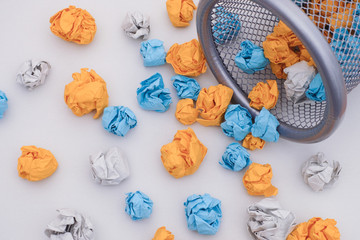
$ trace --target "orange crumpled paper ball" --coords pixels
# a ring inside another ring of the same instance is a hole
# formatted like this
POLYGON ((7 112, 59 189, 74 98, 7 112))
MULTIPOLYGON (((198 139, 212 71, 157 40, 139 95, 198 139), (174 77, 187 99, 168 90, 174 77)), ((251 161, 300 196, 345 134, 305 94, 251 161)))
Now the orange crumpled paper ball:
POLYGON ((257 137, 254 137, 250 132, 245 138, 242 143, 242 146, 250 150, 260 149, 264 149, 263 148, 265 144, 265 141, 257 137))
POLYGON ((251 101, 250 106, 258 110, 261 110, 263 106, 267 109, 271 109, 274 108, 277 102, 279 93, 277 85, 276 80, 267 80, 267 83, 262 82, 258 82, 256 85, 249 94, 248 97, 251 101))
POLYGON ((336 221, 333 219, 327 219, 323 220, 322 218, 314 217, 315 218, 311 218, 308 222, 304 222, 297 225, 295 229, 288 235, 287 240, 340 240, 340 233, 338 229, 335 225, 336 225, 336 221))
POLYGON ((185 98, 187 99, 182 99, 178 101, 176 108, 175 116, 179 122, 180 122, 185 125, 190 125, 196 122, 196 120, 198 116, 198 110, 194 107, 194 103, 193 99, 185 98))
POLYGON ((58 166, 58 163, 53 154, 48 150, 42 148, 38 148, 35 146, 21 146, 22 155, 18 159, 18 164, 17 169, 20 177, 26 179, 30 181, 39 181, 48 177, 52 175, 56 170, 58 166))
POLYGON ((194 131, 190 128, 183 130, 178 130, 174 137, 173 141, 165 145, 161 148, 161 159, 163 164, 165 168, 172 176, 176 178, 180 178, 185 176, 190 175, 196 172, 203 160, 207 152, 207 149, 200 141, 196 136, 194 131))
POLYGON ((245 187, 247 190, 248 194, 253 195, 263 195, 266 197, 277 195, 278 191, 278 189, 271 184, 271 180, 273 175, 272 173, 272 169, 270 164, 264 164, 264 165, 256 163, 252 163, 246 172, 243 177, 243 183, 245 187))
POLYGON ((220 126, 221 122, 223 121, 223 117, 231 100, 234 91, 230 88, 221 84, 215 86, 210 86, 208 89, 204 88, 200 91, 196 104, 196 109, 198 109, 201 118, 197 118, 197 122, 204 126, 220 126))
POLYGON ((108 106, 108 95, 106 85, 106 83, 93 69, 88 72, 88 68, 82 68, 80 73, 73 73, 73 81, 65 86, 65 90, 64 95, 65 102, 75 115, 80 116, 89 113, 94 110, 96 110, 96 113, 93 118, 95 119, 99 117, 103 113, 104 108, 108 106))
POLYGON ((151 240, 174 240, 174 235, 163 226, 164 227, 160 227, 156 232, 153 239, 151 240))
POLYGON ((198 76, 206 71, 207 67, 206 66, 206 60, 202 49, 198 40, 194 39, 189 42, 184 43, 180 45, 176 43, 173 45, 171 47, 167 53, 166 62, 172 65, 174 69, 175 73, 182 75, 189 76, 198 76))
POLYGON ((166 5, 169 18, 174 27, 184 27, 189 26, 189 22, 193 19, 193 11, 196 10, 196 6, 193 1, 194 0, 167 0, 166 5))
POLYGON ((93 39, 95 35, 97 28, 95 23, 95 19, 85 10, 74 6, 69 6, 69 8, 66 8, 58 12, 49 19, 51 24, 50 28, 53 33, 57 36, 67 41, 74 42, 80 44, 89 44, 93 39))
POLYGON ((347 3, 345 7, 339 7, 338 12, 333 13, 331 17, 327 17, 327 22, 330 26, 330 30, 334 32, 336 30, 335 29, 343 27, 344 28, 351 28, 353 21, 353 12, 356 8, 356 3, 347 3))

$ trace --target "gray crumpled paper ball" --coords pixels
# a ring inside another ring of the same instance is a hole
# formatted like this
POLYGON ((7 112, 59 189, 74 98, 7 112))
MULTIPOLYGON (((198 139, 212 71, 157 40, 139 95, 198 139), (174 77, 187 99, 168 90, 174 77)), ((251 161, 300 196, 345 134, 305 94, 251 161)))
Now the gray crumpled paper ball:
POLYGON ((25 62, 24 62, 20 68, 20 69, 17 75, 17 82, 25 87, 29 90, 32 90, 37 87, 43 84, 44 84, 46 78, 48 74, 51 67, 49 63, 45 61, 35 60, 29 60, 25 62))
POLYGON ((126 35, 134 39, 138 39, 140 37, 144 38, 142 39, 147 39, 150 32, 150 22, 149 17, 141 13, 136 11, 137 12, 128 12, 124 20, 123 19, 122 27, 126 35))
POLYGON ((130 174, 129 165, 126 156, 116 147, 112 147, 106 152, 100 152, 96 154, 90 155, 90 162, 92 171, 93 179, 97 182, 103 185, 114 185, 118 184, 127 178, 130 174))
POLYGON ((325 159, 323 152, 319 152, 303 164, 302 169, 302 173, 304 181, 307 184, 316 192, 321 191, 325 188, 324 187, 332 184, 337 181, 341 170, 340 162, 325 159))

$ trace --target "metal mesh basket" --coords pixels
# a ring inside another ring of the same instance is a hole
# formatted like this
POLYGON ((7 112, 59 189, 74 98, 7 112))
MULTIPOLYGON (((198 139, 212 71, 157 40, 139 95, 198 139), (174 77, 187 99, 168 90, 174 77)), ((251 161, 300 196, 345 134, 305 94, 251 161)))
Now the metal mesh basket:
MULTIPOLYGON (((219 82, 231 87, 234 91, 233 100, 247 108, 254 117, 259 112, 250 107, 247 95, 258 82, 270 79, 277 80, 279 91, 279 97, 276 107, 270 111, 276 116, 280 123, 279 130, 281 136, 287 139, 300 142, 316 142, 324 139, 331 135, 338 125, 346 108, 346 93, 351 91, 360 81, 360 40, 360 26, 353 24, 355 14, 354 5, 357 1, 340 0, 225 0, 201 0, 198 10, 197 19, 198 35, 210 68, 219 82), (297 104, 287 99, 284 87, 283 80, 277 79, 269 66, 263 70, 250 74, 245 73, 235 65, 235 56, 240 50, 240 44, 245 40, 250 40, 262 48, 262 43, 271 32, 280 19, 293 31, 306 47, 315 62, 324 84, 326 95, 326 101, 321 102, 307 101, 297 104), (359 31, 359 37, 343 38, 337 29, 345 29, 349 32, 349 36, 355 36, 359 31), (342 16, 337 15, 341 6, 342 16)), ((359 2, 359 12, 360 16, 360 0, 359 2)))

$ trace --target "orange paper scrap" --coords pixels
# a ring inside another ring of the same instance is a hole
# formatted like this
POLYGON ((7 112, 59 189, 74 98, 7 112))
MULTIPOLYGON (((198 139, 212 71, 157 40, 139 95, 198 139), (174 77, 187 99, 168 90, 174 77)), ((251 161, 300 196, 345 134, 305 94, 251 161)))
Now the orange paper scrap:
POLYGON ((64 95, 65 102, 75 115, 80 116, 89 113, 94 110, 96 110, 96 114, 94 115, 94 119, 98 118, 103 113, 104 108, 108 106, 108 95, 106 85, 106 83, 93 69, 88 72, 88 68, 82 68, 80 73, 73 73, 73 81, 65 86, 65 90, 64 95))
POLYGON ((198 116, 198 110, 194 107, 194 103, 193 99, 185 98, 187 99, 181 99, 177 104, 175 115, 178 121, 185 125, 190 125, 196 122, 196 120, 198 116))
POLYGON ((180 130, 176 133, 172 142, 163 146, 161 149, 161 159, 163 164, 166 169, 173 177, 178 178, 195 173, 199 167, 203 160, 207 152, 207 148, 202 144, 196 136, 194 132, 191 128, 184 130, 180 130))
POLYGON ((267 80, 267 83, 262 82, 258 82, 256 85, 249 94, 248 97, 251 101, 250 106, 258 110, 261 110, 263 106, 267 109, 271 109, 274 108, 277 102, 279 93, 277 85, 276 80, 267 80))
POLYGON ((156 232, 153 239, 151 240, 174 240, 174 235, 163 226, 164 227, 160 227, 156 232))
POLYGON ((250 132, 245 138, 242 143, 242 146, 250 150, 260 149, 264 149, 263 148, 265 144, 265 141, 257 137, 254 137, 250 132))
POLYGON ((74 42, 78 44, 89 44, 93 39, 95 35, 97 28, 95 23, 95 19, 85 10, 74 6, 69 6, 69 8, 66 8, 60 11, 50 18, 50 22, 51 24, 50 28, 53 33, 57 36, 67 41, 74 42))
POLYGON ((48 177, 52 175, 56 170, 58 166, 58 163, 53 154, 48 150, 42 148, 38 148, 35 146, 21 146, 22 155, 18 159, 18 164, 17 169, 20 177, 26 179, 30 181, 39 181, 48 177))
POLYGON ((243 178, 243 183, 245 187, 247 190, 248 194, 253 195, 263 195, 266 197, 277 195, 278 191, 278 189, 271 184, 272 175, 272 169, 270 164, 264 164, 264 165, 256 163, 252 163, 249 167, 245 174, 243 178))
POLYGON ((184 27, 189 26, 189 22, 193 19, 193 11, 196 10, 196 6, 193 1, 194 0, 167 0, 166 5, 169 18, 174 27, 184 27))

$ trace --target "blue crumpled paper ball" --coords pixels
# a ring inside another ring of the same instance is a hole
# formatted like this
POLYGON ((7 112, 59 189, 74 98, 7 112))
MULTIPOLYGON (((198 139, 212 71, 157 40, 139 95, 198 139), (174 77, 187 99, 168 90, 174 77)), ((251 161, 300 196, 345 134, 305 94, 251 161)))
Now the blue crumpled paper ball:
MULTIPOLYGON (((360 38, 356 37, 357 36, 352 36, 346 28, 337 28, 334 32, 332 41, 330 45, 341 66, 345 67, 349 67, 357 65, 356 64, 355 62, 359 61, 360 56, 360 38)), ((347 77, 348 72, 344 72, 344 76, 347 77)))
POLYGON ((187 198, 187 200, 184 204, 188 227, 191 230, 195 230, 201 234, 214 235, 218 230, 222 216, 221 205, 221 201, 217 199, 212 197, 208 194, 200 195, 193 194, 187 198))
POLYGON ((116 135, 124 137, 128 131, 136 126, 137 122, 136 116, 135 115, 129 108, 122 106, 111 106, 105 108, 104 111, 102 118, 102 124, 105 130, 116 135))
POLYGON ((264 50, 249 40, 246 40, 241 43, 241 51, 236 55, 235 59, 235 63, 240 69, 246 73, 250 74, 254 74, 257 71, 263 70, 270 62, 264 55, 264 50))
POLYGON ((159 112, 164 112, 168 110, 171 102, 170 90, 168 88, 164 88, 163 78, 158 72, 149 78, 141 82, 141 87, 137 89, 137 99, 139 104, 143 109, 147 110, 151 110, 159 112))
POLYGON ((131 192, 126 194, 127 196, 125 200, 126 201, 126 205, 125 212, 130 216, 132 220, 140 220, 145 218, 149 218, 152 212, 153 203, 151 199, 145 194, 140 191, 136 191, 135 193, 131 192))
POLYGON ((148 67, 149 66, 155 66, 162 65, 166 63, 166 53, 164 48, 163 41, 156 39, 152 39, 150 40, 144 41, 141 43, 140 52, 143 58, 143 62, 144 66, 148 67))
POLYGON ((216 18, 217 22, 212 28, 213 35, 215 42, 219 44, 223 44, 235 38, 236 38, 240 31, 241 27, 241 21, 240 23, 238 14, 234 14, 230 12, 229 12, 222 6, 220 6, 215 9, 215 13, 217 16, 216 18))
POLYGON ((248 110, 240 105, 239 104, 235 104, 233 105, 229 105, 225 114, 225 120, 221 125, 221 127, 226 136, 233 137, 234 137, 236 141, 241 141, 245 138, 247 134, 251 132, 252 122, 252 117, 248 110))
POLYGON ((180 75, 176 75, 171 78, 172 82, 173 80, 173 85, 177 92, 178 97, 181 99, 189 98, 194 100, 196 101, 198 97, 200 90, 200 86, 196 80, 185 76, 180 75))
POLYGON ((259 114, 255 119, 255 123, 253 125, 251 130, 252 134, 254 137, 258 137, 268 142, 277 142, 279 138, 279 134, 277 130, 277 128, 279 125, 279 123, 275 116, 272 115, 266 108, 262 108, 262 109, 259 114))
POLYGON ((316 75, 309 85, 309 86, 305 94, 306 94, 307 98, 314 101, 320 101, 318 102, 325 101, 326 99, 325 89, 319 72, 316 75))
POLYGON ((236 142, 237 143, 232 143, 227 146, 226 150, 222 156, 222 160, 219 162, 221 166, 227 169, 234 171, 239 171, 243 169, 252 163, 250 159, 250 155, 247 150, 238 143, 236 142))
POLYGON ((355 31, 355 35, 358 36, 360 35, 360 4, 358 3, 357 3, 355 11, 353 12, 353 16, 352 29, 356 30, 355 31))
POLYGON ((4 112, 8 109, 8 102, 7 104, 8 100, 6 94, 0 90, 0 118, 4 118, 3 117, 4 112))

